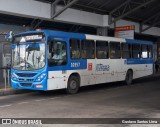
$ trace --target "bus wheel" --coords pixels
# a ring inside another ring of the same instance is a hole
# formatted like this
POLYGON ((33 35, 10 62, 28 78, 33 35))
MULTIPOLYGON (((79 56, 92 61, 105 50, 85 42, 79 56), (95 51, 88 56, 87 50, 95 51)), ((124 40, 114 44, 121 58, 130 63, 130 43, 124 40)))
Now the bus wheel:
POLYGON ((67 88, 66 90, 68 94, 74 94, 78 92, 80 84, 79 78, 75 76, 71 76, 68 81, 67 88))
POLYGON ((131 85, 132 83, 133 78, 133 74, 131 70, 128 70, 126 74, 125 82, 127 85, 131 85))

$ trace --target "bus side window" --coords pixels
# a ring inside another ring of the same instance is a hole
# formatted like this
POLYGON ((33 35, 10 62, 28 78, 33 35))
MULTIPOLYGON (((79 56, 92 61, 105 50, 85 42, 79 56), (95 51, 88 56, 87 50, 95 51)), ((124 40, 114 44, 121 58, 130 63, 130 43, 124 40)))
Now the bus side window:
POLYGON ((97 59, 107 59, 108 57, 108 42, 106 41, 96 41, 96 55, 97 59))
POLYGON ((81 55, 82 53, 82 58, 86 58, 86 50, 82 50, 81 55))
POLYGON ((49 42, 48 41, 49 47, 48 46, 49 50, 48 55, 48 60, 49 66, 55 66, 66 65, 67 63, 67 55, 66 46, 66 42, 57 40, 53 40, 49 42))
POLYGON ((113 59, 120 59, 121 57, 120 44, 120 42, 110 42, 110 58, 113 59))
POLYGON ((51 59, 53 55, 53 41, 49 41, 48 44, 48 59, 51 59))
POLYGON ((92 40, 82 40, 81 45, 81 50, 82 58, 85 59, 94 59, 95 57, 95 42, 92 40))
POLYGON ((135 58, 140 58, 141 56, 141 51, 140 44, 132 44, 132 57, 135 58))
POLYGON ((125 59, 131 58, 131 45, 130 44, 122 43, 121 44, 122 54, 122 58, 125 59))
POLYGON ((141 47, 142 54, 141 55, 142 58, 148 58, 147 45, 142 44, 141 47))
POLYGON ((148 45, 147 48, 148 48, 147 53, 148 51, 148 58, 152 58, 153 56, 153 49, 152 45, 148 45))
POLYGON ((70 55, 71 59, 80 59, 80 55, 81 57, 80 52, 80 40, 76 39, 70 39, 70 55))

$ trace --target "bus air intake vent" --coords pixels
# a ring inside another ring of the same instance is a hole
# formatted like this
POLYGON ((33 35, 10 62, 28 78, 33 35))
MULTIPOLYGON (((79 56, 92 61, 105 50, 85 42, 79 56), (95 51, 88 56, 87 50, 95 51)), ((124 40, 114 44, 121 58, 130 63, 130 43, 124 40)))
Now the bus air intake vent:
POLYGON ((31 87, 32 85, 32 83, 21 83, 19 84, 23 87, 31 87))
POLYGON ((19 81, 22 82, 33 82, 35 80, 33 79, 29 79, 19 78, 19 81))
POLYGON ((16 73, 17 76, 22 77, 33 77, 38 73, 16 73))

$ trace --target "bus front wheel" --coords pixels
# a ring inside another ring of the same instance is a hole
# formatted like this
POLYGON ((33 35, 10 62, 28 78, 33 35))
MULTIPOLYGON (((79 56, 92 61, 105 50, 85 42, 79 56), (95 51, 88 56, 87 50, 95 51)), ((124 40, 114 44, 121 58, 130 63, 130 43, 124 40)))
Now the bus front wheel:
POLYGON ((131 70, 128 70, 126 74, 125 82, 127 85, 131 85, 132 83, 133 78, 133 74, 131 70))
POLYGON ((80 84, 79 78, 75 76, 71 76, 68 81, 67 88, 66 90, 68 94, 74 94, 78 92, 80 84))

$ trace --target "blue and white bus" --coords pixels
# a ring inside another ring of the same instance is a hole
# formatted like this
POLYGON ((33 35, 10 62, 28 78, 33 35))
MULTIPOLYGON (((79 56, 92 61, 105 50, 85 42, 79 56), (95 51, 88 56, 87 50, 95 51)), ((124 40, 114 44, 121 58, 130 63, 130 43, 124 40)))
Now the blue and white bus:
POLYGON ((145 76, 153 74, 153 57, 152 51, 153 43, 149 41, 144 41, 124 39, 120 38, 99 36, 83 34, 65 32, 46 30, 41 30, 37 31, 26 32, 15 35, 13 39, 12 50, 12 58, 11 79, 11 83, 13 88, 21 89, 40 90, 45 91, 59 89, 66 89, 68 93, 73 94, 78 92, 79 87, 89 85, 112 82, 119 81, 124 81, 128 84, 131 84, 133 79, 139 78, 145 76))

